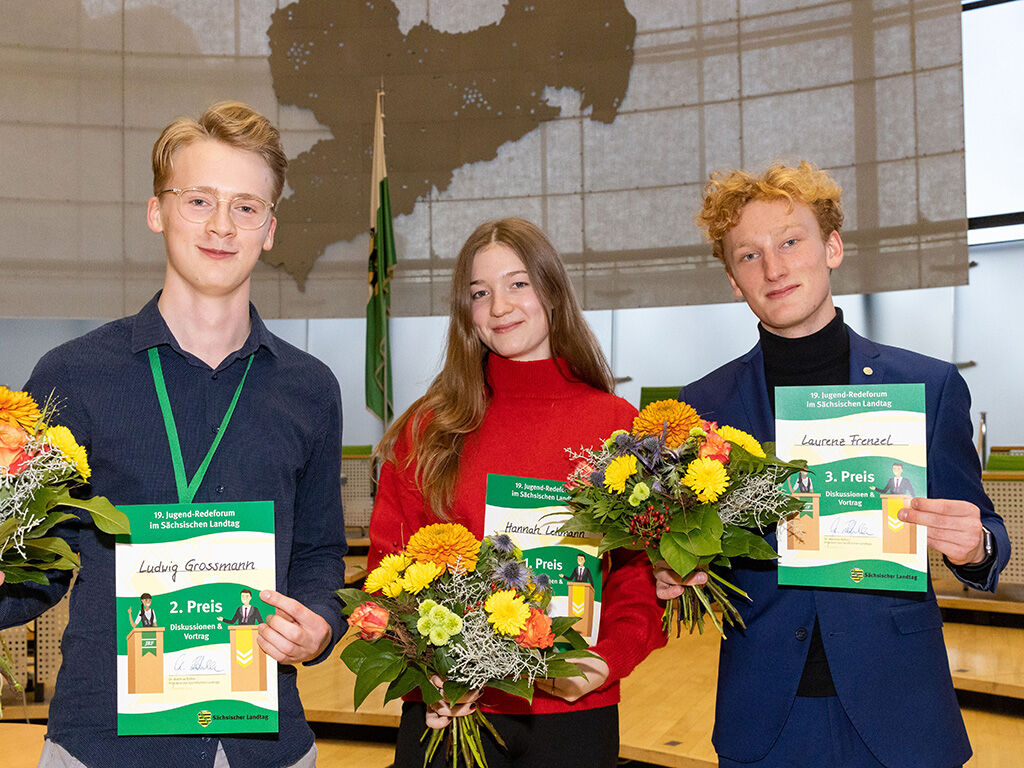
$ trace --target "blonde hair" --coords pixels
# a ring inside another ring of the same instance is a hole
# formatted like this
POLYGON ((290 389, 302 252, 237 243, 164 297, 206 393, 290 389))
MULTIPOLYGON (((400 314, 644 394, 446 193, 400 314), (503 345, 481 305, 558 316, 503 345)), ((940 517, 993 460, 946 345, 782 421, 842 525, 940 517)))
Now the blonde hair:
POLYGON ((755 200, 787 199, 790 204, 803 203, 810 207, 819 225, 823 239, 827 240, 833 231, 839 232, 844 218, 841 202, 841 188, 829 173, 806 161, 795 167, 778 164, 772 165, 759 177, 741 169, 712 173, 704 188, 702 208, 694 219, 712 244, 714 256, 723 262, 728 270, 729 266, 724 257, 723 241, 726 234, 739 222, 744 205, 755 200))
POLYGON ((610 368, 591 329, 586 322, 558 253, 543 232, 530 222, 516 217, 486 222, 477 228, 462 246, 453 271, 450 302, 450 318, 444 367, 423 395, 389 427, 375 453, 383 461, 396 461, 394 445, 411 422, 413 444, 405 466, 416 464, 416 481, 430 510, 438 519, 447 520, 458 480, 461 450, 466 437, 481 426, 490 397, 486 379, 486 362, 490 352, 480 340, 473 324, 470 286, 474 256, 484 247, 495 242, 509 247, 521 259, 549 316, 549 338, 552 356, 564 360, 566 378, 582 381, 603 392, 613 392, 614 382, 610 368))
POLYGON ((196 120, 183 117, 174 121, 164 128, 152 150, 152 164, 154 180, 154 193, 159 194, 166 186, 173 169, 173 157, 181 149, 199 140, 210 139, 221 141, 237 149, 255 152, 261 156, 271 171, 273 179, 273 193, 271 202, 276 203, 283 190, 288 161, 280 140, 280 133, 268 119, 245 104, 235 101, 223 101, 212 105, 196 120))

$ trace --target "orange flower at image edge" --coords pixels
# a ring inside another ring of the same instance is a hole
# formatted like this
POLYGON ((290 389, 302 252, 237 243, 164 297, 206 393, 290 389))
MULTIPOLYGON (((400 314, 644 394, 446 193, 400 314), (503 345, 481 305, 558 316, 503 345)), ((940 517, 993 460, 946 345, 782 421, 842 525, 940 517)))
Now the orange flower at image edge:
POLYGON ((520 634, 515 641, 520 646, 526 648, 547 648, 552 647, 554 640, 554 635, 551 630, 552 624, 551 619, 545 612, 532 607, 530 616, 520 634))
POLYGON ((28 435, 21 427, 8 424, 0 421, 0 468, 6 468, 10 474, 17 474, 16 470, 12 468, 24 454, 23 449, 28 440, 28 435))
POLYGON ((5 386, 0 386, 0 424, 6 424, 10 426, 19 427, 27 432, 34 432, 36 426, 42 415, 35 401, 25 392, 11 390, 5 386))
POLYGON ((410 539, 404 553, 420 562, 431 562, 444 567, 452 574, 458 570, 473 571, 476 567, 481 542, 476 539, 463 525, 450 523, 439 523, 426 526, 417 531, 410 539))
POLYGON ((643 409, 633 421, 632 433, 639 438, 650 435, 660 436, 665 432, 665 445, 669 448, 677 448, 686 441, 692 428, 700 425, 701 419, 695 410, 688 404, 673 400, 662 400, 650 404, 643 409))

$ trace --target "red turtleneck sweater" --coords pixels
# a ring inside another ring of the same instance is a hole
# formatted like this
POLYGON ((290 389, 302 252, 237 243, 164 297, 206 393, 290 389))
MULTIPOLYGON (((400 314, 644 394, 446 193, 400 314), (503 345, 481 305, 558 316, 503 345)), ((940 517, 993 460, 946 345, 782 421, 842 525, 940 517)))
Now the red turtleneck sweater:
MULTIPOLYGON (((584 383, 567 380, 561 371, 567 366, 553 360, 517 362, 490 355, 487 376, 493 395, 479 429, 465 440, 451 521, 462 523, 477 537, 483 537, 487 474, 492 473, 558 480, 566 480, 573 467, 565 449, 596 446, 614 430, 630 427, 637 410, 622 398, 596 390, 584 383)), ((605 685, 572 704, 535 689, 532 707, 520 698, 489 690, 481 701, 481 708, 490 712, 546 714, 614 705, 619 699, 619 681, 653 650, 666 643, 661 628, 662 608, 656 598, 651 566, 644 554, 617 549, 605 577, 599 638, 592 650, 606 660, 611 673, 605 685)), ((375 568, 384 555, 401 550, 413 531, 437 521, 429 512, 415 482, 414 466, 401 470, 410 451, 411 429, 396 444, 397 465, 390 462, 383 466, 370 528, 369 569, 375 568)))

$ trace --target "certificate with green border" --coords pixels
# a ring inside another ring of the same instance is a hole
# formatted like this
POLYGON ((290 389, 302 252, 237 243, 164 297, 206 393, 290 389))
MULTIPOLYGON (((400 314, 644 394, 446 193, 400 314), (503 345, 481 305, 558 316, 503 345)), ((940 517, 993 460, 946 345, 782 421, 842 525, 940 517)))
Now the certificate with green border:
POLYGON ((562 481, 488 474, 484 535, 507 534, 522 551, 525 561, 535 574, 547 574, 552 584, 552 599, 546 612, 552 616, 575 616, 579 618, 574 627, 590 644, 596 643, 600 624, 603 577, 601 558, 598 553, 601 537, 578 533, 564 534, 557 532, 570 515, 565 503, 568 497, 562 481))
POLYGON ((258 599, 261 589, 275 589, 274 504, 270 501, 217 504, 159 504, 119 506, 131 522, 131 535, 118 537, 116 545, 116 615, 118 682, 118 735, 262 733, 278 731, 277 666, 257 645, 258 626, 274 609, 258 599))
POLYGON ((927 587, 927 529, 899 520, 899 512, 914 497, 927 495, 925 391, 923 384, 817 386, 776 388, 776 448, 778 455, 808 461, 811 472, 792 476, 785 489, 804 502, 803 509, 778 526, 779 585, 786 585, 878 590, 925 591, 927 587))

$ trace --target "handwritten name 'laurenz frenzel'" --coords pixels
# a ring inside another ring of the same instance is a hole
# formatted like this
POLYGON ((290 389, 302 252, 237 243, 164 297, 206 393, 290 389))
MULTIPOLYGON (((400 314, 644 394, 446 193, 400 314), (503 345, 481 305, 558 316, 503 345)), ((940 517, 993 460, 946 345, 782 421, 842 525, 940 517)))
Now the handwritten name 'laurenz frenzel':
POLYGON ((898 445, 893 442, 891 434, 881 437, 868 437, 857 434, 838 437, 822 437, 820 438, 803 435, 801 439, 801 445, 820 446, 887 446, 898 445))

